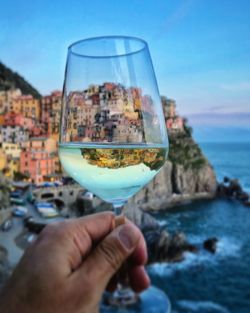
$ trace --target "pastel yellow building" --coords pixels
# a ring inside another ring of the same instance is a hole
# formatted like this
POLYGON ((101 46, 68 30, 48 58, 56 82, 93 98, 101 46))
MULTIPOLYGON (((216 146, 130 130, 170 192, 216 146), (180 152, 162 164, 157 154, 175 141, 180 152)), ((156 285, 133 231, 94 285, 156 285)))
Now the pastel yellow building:
POLYGON ((9 156, 13 158, 19 158, 21 153, 21 149, 19 144, 18 143, 14 143, 4 142, 2 144, 2 150, 6 156, 9 156))

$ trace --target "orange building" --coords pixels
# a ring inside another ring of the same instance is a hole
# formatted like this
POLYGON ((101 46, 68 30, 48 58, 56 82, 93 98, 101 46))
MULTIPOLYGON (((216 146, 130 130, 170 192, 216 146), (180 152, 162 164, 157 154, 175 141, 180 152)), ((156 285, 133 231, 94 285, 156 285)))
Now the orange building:
POLYGON ((0 114, 0 125, 1 127, 4 123, 4 114, 0 114))
POLYGON ((49 153, 53 153, 57 151, 57 144, 56 140, 52 138, 42 137, 32 137, 34 138, 30 138, 25 144, 25 148, 27 151, 32 150, 41 151, 49 153))
POLYGON ((55 91, 50 94, 50 95, 46 96, 41 99, 41 121, 44 125, 44 129, 47 134, 55 134, 59 133, 60 116, 62 100, 62 92, 60 91, 55 91))
POLYGON ((33 96, 29 95, 22 95, 13 99, 10 108, 10 110, 16 113, 22 113, 24 117, 39 120, 40 114, 40 103, 38 99, 33 98, 33 96))

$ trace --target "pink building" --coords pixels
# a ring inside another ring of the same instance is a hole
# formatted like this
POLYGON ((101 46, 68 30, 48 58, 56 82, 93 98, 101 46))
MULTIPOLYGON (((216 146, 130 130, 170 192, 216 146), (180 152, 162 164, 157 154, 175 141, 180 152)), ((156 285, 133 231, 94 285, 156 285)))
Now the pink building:
POLYGON ((116 84, 107 82, 103 84, 103 85, 105 89, 110 91, 114 89, 116 86, 116 84))
POLYGON ((21 152, 20 159, 20 172, 30 177, 32 181, 36 184, 43 182, 44 178, 44 176, 49 175, 55 172, 55 160, 53 156, 49 153, 45 151, 39 151, 31 150, 25 151, 25 150, 21 152))
POLYGON ((44 125, 40 123, 35 125, 33 125, 35 126, 31 128, 30 132, 30 136, 33 137, 38 137, 45 136, 46 134, 44 127, 44 125))
POLYGON ((24 117, 22 114, 13 112, 9 112, 4 115, 4 125, 9 126, 20 126, 25 129, 31 130, 35 125, 36 124, 33 118, 24 117))
POLYGON ((168 130, 172 130, 181 131, 184 129, 184 121, 182 117, 176 116, 178 117, 172 118, 170 118, 166 119, 166 126, 168 130))

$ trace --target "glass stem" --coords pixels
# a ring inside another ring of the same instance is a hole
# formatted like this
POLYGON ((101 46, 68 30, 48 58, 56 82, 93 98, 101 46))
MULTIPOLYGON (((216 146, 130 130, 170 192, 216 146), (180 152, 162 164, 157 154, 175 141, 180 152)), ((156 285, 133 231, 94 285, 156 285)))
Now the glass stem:
POLYGON ((119 202, 121 201, 113 203, 113 205, 114 211, 116 216, 119 216, 122 212, 122 208, 125 203, 126 202, 119 202))
MULTIPOLYGON (((118 304, 123 306, 130 305, 137 302, 138 300, 138 295, 131 289, 129 285, 128 266, 127 262, 124 262, 119 271, 117 274, 118 283, 117 288, 110 300, 111 304, 115 304, 116 305, 118 304)), ((124 202, 116 202, 118 203, 113 203, 113 206, 116 217, 122 214, 122 208, 124 204, 124 202)))

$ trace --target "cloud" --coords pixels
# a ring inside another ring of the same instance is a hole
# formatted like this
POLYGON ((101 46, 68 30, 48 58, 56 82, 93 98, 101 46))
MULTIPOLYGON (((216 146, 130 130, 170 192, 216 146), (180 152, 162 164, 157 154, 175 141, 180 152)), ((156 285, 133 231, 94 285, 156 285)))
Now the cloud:
POLYGON ((250 91, 250 81, 244 81, 246 82, 241 82, 230 84, 222 84, 221 83, 220 88, 227 91, 250 91))

